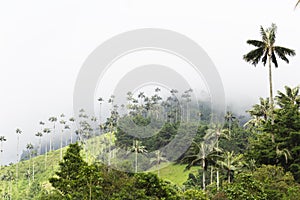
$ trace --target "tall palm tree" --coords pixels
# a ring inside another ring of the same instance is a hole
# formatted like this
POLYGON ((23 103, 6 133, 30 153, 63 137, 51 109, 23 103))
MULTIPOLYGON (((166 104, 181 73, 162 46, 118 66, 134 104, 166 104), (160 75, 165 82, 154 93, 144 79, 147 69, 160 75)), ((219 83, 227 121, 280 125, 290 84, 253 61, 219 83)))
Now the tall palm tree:
MULTIPOLYGON (((214 150, 215 142, 208 139, 210 141, 203 141, 199 143, 199 144, 193 141, 193 145, 191 146, 190 151, 194 153, 186 155, 183 160, 187 160, 190 162, 189 163, 186 167, 186 169, 190 169, 192 166, 196 165, 200 162, 201 162, 202 172, 202 187, 204 191, 206 188, 206 181, 205 183, 207 168, 208 167, 207 162, 210 158, 214 156, 215 152, 214 150)), ((213 137, 211 136, 210 136, 208 137, 213 137)))
MULTIPOLYGON (((64 128, 66 132, 71 129, 70 128, 70 127, 67 123, 64 127, 64 128)), ((65 136, 65 146, 69 145, 68 144, 68 138, 69 137, 65 136)))
MULTIPOLYGON (((60 140, 60 162, 62 159, 62 140, 65 124, 66 126, 66 121, 62 119, 62 120, 59 121, 59 123, 60 123, 62 127, 61 126, 60 140)), ((62 118, 63 113, 61 116, 62 118)))
MULTIPOLYGON (((215 147, 214 147, 216 151, 217 156, 213 157, 215 158, 219 158, 219 155, 222 150, 219 147, 219 142, 220 138, 230 139, 230 136, 228 132, 228 135, 226 131, 222 129, 222 125, 220 124, 212 124, 210 128, 206 131, 206 135, 207 133, 208 137, 215 138, 216 142, 215 143, 215 147)), ((217 166, 216 170, 217 186, 217 190, 219 190, 220 181, 219 180, 219 172, 218 163, 217 166)))
POLYGON ((70 141, 72 145, 73 142, 73 134, 74 130, 73 125, 75 121, 75 119, 76 118, 72 117, 68 120, 71 122, 71 126, 70 130, 71 128, 70 133, 70 141))
MULTIPOLYGON (((99 115, 99 125, 101 125, 101 121, 102 109, 102 104, 104 100, 102 97, 99 97, 98 100, 100 106, 99 115)), ((101 136, 101 129, 99 131, 101 136)))
POLYGON ((168 159, 167 161, 166 156, 165 158, 160 150, 157 150, 155 153, 156 156, 155 157, 150 159, 151 164, 156 164, 157 170, 157 174, 159 178, 160 174, 160 170, 159 168, 161 163, 164 162, 168 162, 168 159))
POLYGON ((268 60, 269 70, 269 86, 270 94, 271 112, 273 112, 273 108, 274 104, 273 100, 272 77, 272 72, 271 63, 272 61, 276 68, 278 67, 278 63, 277 60, 276 55, 281 59, 287 63, 290 63, 286 56, 293 56, 296 54, 294 50, 279 46, 275 46, 275 41, 276 37, 277 27, 274 23, 269 28, 265 29, 261 26, 260 31, 262 39, 261 41, 257 40, 248 40, 247 43, 256 47, 258 47, 247 54, 243 56, 244 60, 254 65, 255 66, 261 61, 265 67, 268 60))
POLYGON ((231 132, 232 124, 236 118, 232 112, 228 111, 227 111, 224 117, 226 122, 228 123, 229 137, 231 134, 231 132))
POLYGON ((236 154, 232 151, 233 152, 226 152, 222 155, 223 159, 223 160, 218 161, 220 166, 224 169, 225 169, 227 173, 227 178, 229 184, 231 181, 231 176, 232 172, 233 172, 239 169, 239 167, 242 167, 242 160, 243 156, 242 154, 234 155, 236 154))
POLYGON ((19 163, 19 137, 21 133, 22 135, 22 133, 21 129, 17 128, 16 130, 17 138, 17 156, 16 154, 17 158, 16 171, 16 180, 18 180, 18 174, 19 170, 18 172, 19 168, 19 165, 18 167, 19 163))
POLYGON ((40 132, 38 132, 34 135, 37 136, 39 139, 39 155, 41 155, 41 147, 42 149, 41 141, 41 137, 44 135, 40 132))
POLYGON ((0 151, 0 170, 2 168, 2 164, 1 159, 3 155, 3 144, 6 140, 7 139, 3 136, 0 136, 0 144, 1 142, 0 151))
POLYGON ((142 145, 140 141, 136 140, 133 141, 133 147, 132 145, 131 151, 135 153, 135 173, 137 173, 138 169, 138 154, 141 153, 146 153, 147 151, 145 147, 145 146, 142 145))
MULTIPOLYGON (((47 141, 45 144, 45 158, 44 162, 45 166, 45 170, 47 167, 47 155, 48 151, 47 147, 48 149, 47 145, 47 141)), ((48 134, 52 133, 50 132, 52 131, 48 128, 44 128, 43 131, 43 133, 48 134)))
MULTIPOLYGON (((31 161, 32 155, 33 145, 30 143, 29 142, 26 146, 27 152, 28 150, 29 158, 29 166, 28 170, 31 175, 31 161)), ((34 179, 34 163, 33 166, 33 174, 32 172, 33 176, 33 181, 34 179)))
MULTIPOLYGON (((57 119, 56 117, 51 117, 50 116, 49 121, 53 123, 53 134, 55 134, 55 131, 57 119)), ((50 134, 50 142, 49 151, 50 151, 54 150, 52 148, 52 134, 50 134)))

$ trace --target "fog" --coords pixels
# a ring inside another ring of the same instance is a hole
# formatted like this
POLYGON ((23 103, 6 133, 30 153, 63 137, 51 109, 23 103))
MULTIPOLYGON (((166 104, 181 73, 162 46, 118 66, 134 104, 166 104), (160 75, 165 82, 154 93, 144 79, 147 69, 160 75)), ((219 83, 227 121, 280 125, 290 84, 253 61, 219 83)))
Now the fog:
MULTIPOLYGON (((243 1, 239 0, 219 1, 189 0, 191 1, 167 0, 162 1, 130 0, 90 1, 86 2, 73 0, 61 1, 56 0, 48 1, 29 0, 25 1, 12 1, 0 1, 0 89, 1 93, 0 104, 0 135, 5 136, 7 140, 4 144, 4 154, 1 162, 5 164, 16 161, 16 128, 22 129, 20 149, 24 149, 28 142, 38 142, 34 135, 39 129, 39 120, 47 121, 50 116, 57 116, 64 112, 67 116, 73 116, 73 95, 75 82, 82 65, 91 52, 108 39, 123 32, 141 28, 161 28, 175 31, 184 35, 198 43, 206 52, 214 63, 219 73, 223 83, 227 103, 232 110, 242 111, 248 108, 257 101, 259 97, 268 97, 268 70, 260 64, 255 67, 244 61, 241 57, 250 51, 253 47, 246 45, 246 39, 260 39, 259 29, 261 25, 268 27, 274 22, 278 27, 277 40, 276 44, 293 49, 299 54, 300 42, 299 38, 300 32, 299 24, 300 8, 294 10, 295 1, 269 0, 260 1, 256 0, 243 1)), ((299 85, 300 65, 300 56, 290 57, 290 65, 279 60, 279 68, 273 71, 274 91, 283 90, 285 85, 294 86, 299 85)))

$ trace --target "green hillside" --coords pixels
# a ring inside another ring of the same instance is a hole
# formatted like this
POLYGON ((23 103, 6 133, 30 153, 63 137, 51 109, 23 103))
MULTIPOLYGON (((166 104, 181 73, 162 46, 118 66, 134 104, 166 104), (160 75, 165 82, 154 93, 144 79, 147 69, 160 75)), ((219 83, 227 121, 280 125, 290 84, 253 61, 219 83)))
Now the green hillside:
MULTIPOLYGON (((55 171, 57 171, 59 166, 60 156, 60 149, 47 153, 47 156, 43 155, 37 156, 32 158, 28 160, 22 161, 18 163, 18 179, 17 176, 17 171, 16 173, 17 164, 13 164, 9 166, 5 166, 1 168, 0 173, 0 188, 1 196, 5 199, 38 199, 40 192, 49 192, 52 188, 52 187, 48 180, 55 175, 55 171)), ((184 171, 185 167, 184 165, 180 165, 167 163, 163 163, 161 169, 159 170, 159 176, 164 179, 170 181, 176 185, 181 186, 187 180, 189 172, 196 172, 198 168, 194 167, 187 171, 184 171)), ((95 139, 90 139, 87 144, 95 143, 96 140, 101 141, 105 136, 97 137, 95 139)), ((158 172, 155 166, 149 171, 157 175, 158 172)), ((91 160, 90 156, 83 155, 83 157, 88 159, 89 163, 91 160)), ((64 147, 62 152, 66 152, 67 147, 64 147)))

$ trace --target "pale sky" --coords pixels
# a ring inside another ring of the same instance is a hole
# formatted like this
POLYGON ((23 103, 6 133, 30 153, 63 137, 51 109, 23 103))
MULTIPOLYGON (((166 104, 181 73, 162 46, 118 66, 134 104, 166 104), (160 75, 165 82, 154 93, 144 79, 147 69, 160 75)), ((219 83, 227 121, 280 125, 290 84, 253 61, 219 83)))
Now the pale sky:
POLYGON ((290 65, 279 60, 279 68, 273 71, 274 91, 283 90, 284 85, 295 86, 300 84, 300 30, 299 26, 300 8, 294 10, 295 0, 229 0, 225 1, 183 0, 102 0, 92 1, 62 0, 43 1, 37 0, 17 1, 0 1, 0 89, 1 93, 0 104, 0 135, 4 135, 7 139, 4 145, 4 163, 15 162, 16 158, 16 138, 15 129, 19 127, 24 131, 21 137, 21 147, 24 148, 28 142, 36 142, 34 135, 38 129, 38 122, 42 120, 46 121, 49 116, 62 114, 72 115, 73 91, 77 75, 83 63, 90 53, 103 42, 114 36, 127 31, 143 28, 160 28, 172 30, 185 35, 199 44, 207 53, 213 61, 218 70, 224 85, 227 102, 239 103, 241 107, 255 103, 260 96, 264 97, 268 96, 268 84, 267 69, 260 64, 255 68, 243 60, 242 56, 253 48, 246 44, 246 39, 260 39, 259 29, 260 25, 267 27, 273 22, 278 25, 277 44, 296 50, 297 56, 290 59, 290 65))

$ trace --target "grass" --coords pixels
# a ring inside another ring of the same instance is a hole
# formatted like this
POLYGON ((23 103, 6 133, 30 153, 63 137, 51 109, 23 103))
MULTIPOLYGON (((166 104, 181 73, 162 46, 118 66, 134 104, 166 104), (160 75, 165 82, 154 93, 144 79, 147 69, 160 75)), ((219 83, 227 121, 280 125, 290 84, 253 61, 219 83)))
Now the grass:
MULTIPOLYGON (((163 179, 167 180, 177 185, 178 186, 183 186, 183 183, 187 181, 189 173, 195 173, 198 171, 199 167, 193 167, 189 170, 185 170, 186 165, 177 164, 173 163, 165 163, 161 165, 163 166, 162 167, 159 171, 159 177, 163 179)), ((158 174, 157 168, 152 168, 150 171, 153 173, 158 174)))

